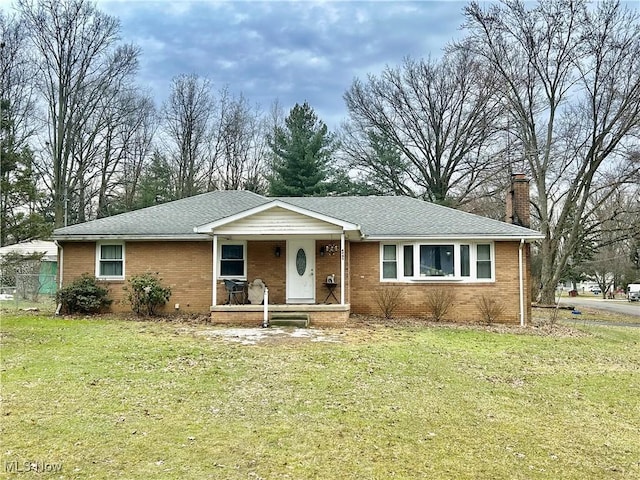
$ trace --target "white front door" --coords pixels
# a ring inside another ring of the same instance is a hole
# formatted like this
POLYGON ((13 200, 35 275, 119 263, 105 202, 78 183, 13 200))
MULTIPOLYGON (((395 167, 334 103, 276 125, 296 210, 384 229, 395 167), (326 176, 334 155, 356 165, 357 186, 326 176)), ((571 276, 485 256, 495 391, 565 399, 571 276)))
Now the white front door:
POLYGON ((287 244, 287 277, 286 281, 287 297, 287 303, 315 303, 315 240, 311 239, 298 239, 294 240, 289 240, 287 244))

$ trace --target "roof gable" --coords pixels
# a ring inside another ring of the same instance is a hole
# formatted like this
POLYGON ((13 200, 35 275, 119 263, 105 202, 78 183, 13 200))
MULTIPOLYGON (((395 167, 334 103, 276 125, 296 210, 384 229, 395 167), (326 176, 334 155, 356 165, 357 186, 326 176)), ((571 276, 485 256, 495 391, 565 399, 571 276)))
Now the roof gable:
POLYGON ((342 232, 344 230, 359 231, 358 225, 340 220, 330 216, 293 205, 281 200, 272 200, 271 202, 257 206, 252 209, 203 225, 195 227, 194 231, 199 233, 238 234, 333 234, 342 232))

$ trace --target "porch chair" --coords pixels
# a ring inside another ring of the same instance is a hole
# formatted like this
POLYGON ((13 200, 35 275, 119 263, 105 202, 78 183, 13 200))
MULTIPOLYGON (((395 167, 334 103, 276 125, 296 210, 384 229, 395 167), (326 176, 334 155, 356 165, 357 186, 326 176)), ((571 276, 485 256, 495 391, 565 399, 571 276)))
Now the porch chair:
POLYGON ((224 282, 226 290, 228 295, 228 299, 227 304, 244 304, 245 300, 245 287, 244 282, 237 282, 229 279, 225 279, 224 282))

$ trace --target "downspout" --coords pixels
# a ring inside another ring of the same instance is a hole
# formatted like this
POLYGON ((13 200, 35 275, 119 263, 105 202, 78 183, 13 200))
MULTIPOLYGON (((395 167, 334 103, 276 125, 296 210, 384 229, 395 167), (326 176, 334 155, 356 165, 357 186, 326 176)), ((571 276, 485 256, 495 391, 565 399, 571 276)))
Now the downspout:
POLYGON ((63 249, 62 245, 59 244, 57 240, 54 240, 54 244, 57 246, 58 252, 58 278, 59 288, 62 288, 63 284, 63 260, 64 262, 63 253, 63 249))
POLYGON ((341 237, 341 249, 340 247, 341 255, 341 266, 340 264, 341 272, 341 276, 340 280, 341 284, 340 291, 340 304, 343 305, 345 304, 345 235, 343 230, 341 237))
POLYGON ((524 280, 523 255, 523 250, 525 242, 523 237, 520 242, 519 249, 519 288, 520 310, 520 326, 523 327, 525 326, 525 313, 524 280))
POLYGON ((214 308, 217 304, 217 247, 218 241, 217 243, 218 237, 214 233, 212 241, 212 305, 214 308))
MULTIPOLYGON (((53 243, 57 246, 58 252, 58 275, 59 289, 62 289, 63 285, 63 271, 64 263, 63 265, 64 260, 63 247, 55 239, 53 243)), ((60 315, 62 308, 62 303, 57 303, 55 314, 56 316, 60 315)), ((56 297, 57 300, 57 294, 56 297)))

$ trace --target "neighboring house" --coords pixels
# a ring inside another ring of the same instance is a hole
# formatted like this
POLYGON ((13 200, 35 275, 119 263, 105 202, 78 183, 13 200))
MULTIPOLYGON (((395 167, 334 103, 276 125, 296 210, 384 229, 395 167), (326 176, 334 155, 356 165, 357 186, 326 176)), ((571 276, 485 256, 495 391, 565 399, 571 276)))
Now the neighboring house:
MULTIPOLYGON (((122 288, 130 276, 150 271, 159 273, 164 285, 171 286, 172 296, 164 311, 210 312, 213 322, 260 324, 263 314, 263 306, 227 304, 230 298, 224 280, 251 282, 259 277, 268 287, 269 312, 305 312, 315 324, 344 324, 351 314, 381 314, 376 299, 381 289, 402 288, 402 300, 394 315, 427 317, 426 292, 440 287, 455 292, 455 305, 445 319, 456 321, 480 321, 482 317, 477 304, 482 295, 492 298, 505 307, 500 322, 523 323, 530 318, 530 277, 529 244, 542 235, 527 228, 406 197, 395 196, 267 198, 247 191, 217 191, 56 230, 53 235, 60 248, 60 284, 65 284, 87 271, 109 285, 114 311, 127 311, 122 288), (330 275, 335 283, 325 285, 330 275)), ((529 219, 528 180, 516 175, 507 201, 509 217, 527 226, 529 219)))
MULTIPOLYGON (((42 254, 38 276, 38 294, 54 295, 56 291, 57 261, 57 247, 55 243, 50 241, 36 240, 25 242, 0 247, 0 259, 10 254, 15 254, 23 256, 28 256, 32 254, 42 254)), ((16 288, 16 285, 11 286, 16 288)))

